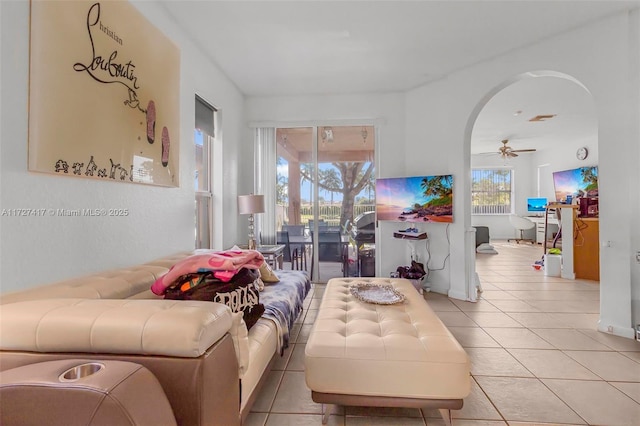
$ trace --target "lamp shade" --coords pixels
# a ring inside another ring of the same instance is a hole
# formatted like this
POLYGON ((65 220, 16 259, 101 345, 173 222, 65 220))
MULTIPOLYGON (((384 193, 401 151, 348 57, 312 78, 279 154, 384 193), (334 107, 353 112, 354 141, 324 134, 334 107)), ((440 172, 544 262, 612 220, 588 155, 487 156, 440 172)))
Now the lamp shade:
POLYGON ((264 195, 242 195, 238 196, 238 210, 239 214, 248 214, 261 213, 265 212, 264 195))

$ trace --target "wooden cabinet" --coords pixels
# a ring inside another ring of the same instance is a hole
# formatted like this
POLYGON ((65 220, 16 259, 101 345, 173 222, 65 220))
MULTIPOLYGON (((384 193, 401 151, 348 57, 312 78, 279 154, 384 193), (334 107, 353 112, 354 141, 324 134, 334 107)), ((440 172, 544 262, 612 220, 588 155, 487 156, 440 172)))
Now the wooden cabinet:
POLYGON ((598 218, 575 218, 573 239, 574 255, 574 269, 576 278, 599 281, 599 222, 598 218))

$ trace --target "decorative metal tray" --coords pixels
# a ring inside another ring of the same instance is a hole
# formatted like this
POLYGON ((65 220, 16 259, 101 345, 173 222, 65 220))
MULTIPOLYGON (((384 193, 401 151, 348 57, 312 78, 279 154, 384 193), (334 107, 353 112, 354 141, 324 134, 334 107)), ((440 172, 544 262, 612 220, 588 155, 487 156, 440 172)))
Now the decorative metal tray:
POLYGON ((367 283, 357 283, 350 286, 350 291, 355 298, 364 302, 383 305, 390 305, 404 302, 405 296, 396 290, 390 285, 382 285, 367 283))

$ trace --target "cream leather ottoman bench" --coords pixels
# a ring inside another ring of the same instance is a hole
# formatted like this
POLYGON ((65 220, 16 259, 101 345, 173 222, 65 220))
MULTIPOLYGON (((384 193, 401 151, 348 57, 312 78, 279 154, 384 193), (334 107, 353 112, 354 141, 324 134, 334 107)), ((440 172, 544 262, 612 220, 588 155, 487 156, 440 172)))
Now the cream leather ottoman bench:
POLYGON ((312 401, 323 404, 323 424, 327 422, 334 404, 356 406, 438 408, 446 423, 451 424, 451 409, 462 409, 463 400, 471 391, 470 362, 464 350, 408 280, 381 278, 335 278, 328 281, 316 320, 310 334, 305 351, 305 370, 307 386, 312 390, 312 401), (406 297, 404 302, 392 305, 383 305, 363 302, 351 295, 350 286, 361 282, 392 286, 406 297))

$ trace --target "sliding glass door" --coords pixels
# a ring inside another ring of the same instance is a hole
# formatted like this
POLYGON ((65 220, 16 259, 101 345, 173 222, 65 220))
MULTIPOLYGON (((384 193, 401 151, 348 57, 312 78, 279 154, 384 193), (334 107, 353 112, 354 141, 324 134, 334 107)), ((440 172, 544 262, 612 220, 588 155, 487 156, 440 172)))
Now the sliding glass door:
POLYGON ((301 268, 305 263, 315 282, 325 282, 332 277, 354 275, 360 273, 357 254, 364 244, 359 239, 359 232, 373 232, 373 222, 368 230, 354 228, 354 220, 375 209, 374 126, 322 126, 318 127, 276 128, 277 174, 276 228, 282 243, 285 236, 289 236, 289 243, 291 266, 301 268))

